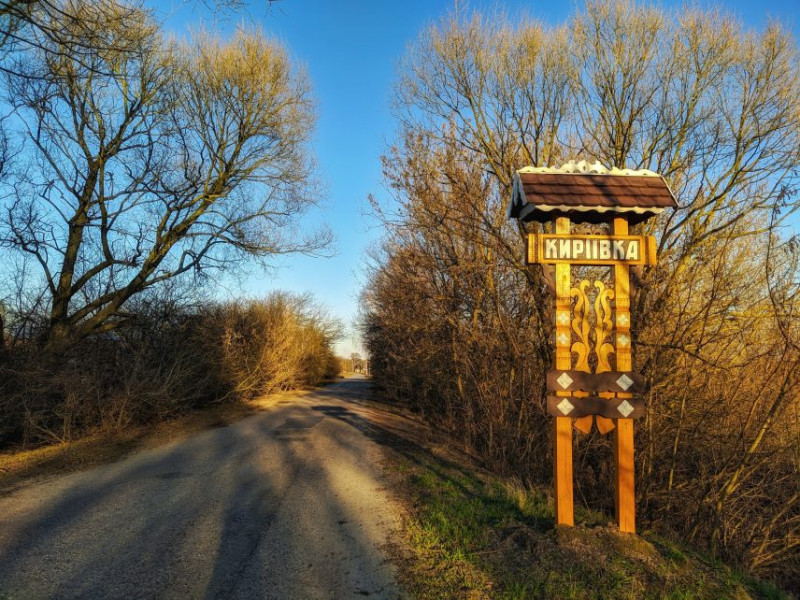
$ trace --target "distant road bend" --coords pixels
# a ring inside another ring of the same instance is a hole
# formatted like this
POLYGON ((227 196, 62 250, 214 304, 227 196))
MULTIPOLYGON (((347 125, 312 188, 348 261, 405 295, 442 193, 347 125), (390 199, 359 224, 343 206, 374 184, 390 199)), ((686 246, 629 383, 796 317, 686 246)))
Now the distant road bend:
POLYGON ((370 384, 362 378, 351 378, 308 394, 282 401, 272 408, 227 427, 206 431, 189 439, 130 456, 122 461, 26 487, 0 499, 0 599, 87 598, 201 598, 298 600, 401 597, 383 550, 397 524, 391 498, 380 480, 380 449, 370 434, 370 410, 363 406, 370 384))

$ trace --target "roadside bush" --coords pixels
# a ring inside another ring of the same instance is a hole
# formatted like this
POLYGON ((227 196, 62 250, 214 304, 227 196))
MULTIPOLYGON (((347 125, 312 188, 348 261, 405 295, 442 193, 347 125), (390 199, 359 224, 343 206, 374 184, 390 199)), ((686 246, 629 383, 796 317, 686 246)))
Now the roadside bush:
POLYGON ((231 396, 242 399, 251 399, 263 394, 320 382, 338 375, 338 363, 331 347, 338 334, 338 324, 315 309, 308 297, 275 294, 265 301, 231 303, 212 307, 201 313, 195 330, 191 336, 206 353, 202 360, 217 379, 218 397, 231 396))
POLYGON ((222 402, 248 401, 266 393, 316 384, 339 375, 332 346, 339 332, 338 324, 316 307, 309 297, 275 293, 265 299, 216 304, 205 307, 193 307, 161 301, 138 304, 125 324, 110 333, 79 340, 57 355, 44 352, 34 339, 12 342, 0 357, 0 447, 17 446, 28 447, 50 442, 70 441, 90 433, 115 433, 137 425, 152 423, 222 402))

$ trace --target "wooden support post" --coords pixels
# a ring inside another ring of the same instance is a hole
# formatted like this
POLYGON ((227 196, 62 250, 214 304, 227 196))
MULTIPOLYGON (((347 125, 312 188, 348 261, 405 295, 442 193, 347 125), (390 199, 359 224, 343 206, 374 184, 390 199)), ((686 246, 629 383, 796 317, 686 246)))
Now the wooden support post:
MULTIPOLYGON (((634 442, 633 420, 629 419, 616 419, 616 429, 614 437, 615 483, 616 519, 621 532, 635 533, 634 442)), ((615 274, 615 325, 616 331, 615 350, 617 371, 632 371, 632 363, 630 328, 630 267, 626 264, 618 264, 614 266, 615 274)), ((624 218, 613 218, 613 235, 628 235, 628 221, 624 218)), ((618 397, 630 397, 630 394, 618 393, 618 397)))
MULTIPOLYGON (((572 419, 567 417, 556 417, 554 427, 554 491, 556 524, 574 526, 572 448, 572 419)), ((571 332, 570 325, 571 299, 570 295, 571 279, 570 264, 562 263, 556 265, 556 344, 555 369, 571 370, 571 332)), ((570 234, 570 219, 558 216, 555 221, 555 234, 570 234)), ((560 395, 570 395, 567 391, 560 395)))
POLYGON ((555 521, 557 525, 574 526, 573 489, 572 451, 572 419, 565 417, 555 417, 554 422, 554 441, 555 445, 554 462, 554 477, 555 521))
POLYGON ((615 495, 616 505, 616 518, 620 531, 628 533, 635 533, 635 500, 634 477, 634 432, 632 419, 617 419, 614 441, 614 452, 616 483, 615 495))

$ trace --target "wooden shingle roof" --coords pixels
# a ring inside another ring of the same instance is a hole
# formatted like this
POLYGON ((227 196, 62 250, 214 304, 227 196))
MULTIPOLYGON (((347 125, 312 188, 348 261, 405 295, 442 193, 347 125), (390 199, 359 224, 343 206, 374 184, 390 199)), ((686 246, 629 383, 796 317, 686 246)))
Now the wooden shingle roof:
POLYGON ((597 163, 590 165, 582 161, 578 163, 570 162, 559 168, 539 167, 527 167, 516 172, 513 185, 512 200, 508 210, 509 217, 529 221, 547 222, 558 216, 569 216, 574 219, 595 222, 603 220, 616 213, 624 213, 632 224, 644 221, 668 208, 673 208, 678 205, 664 178, 651 171, 643 170, 635 171, 628 169, 608 169, 597 163))

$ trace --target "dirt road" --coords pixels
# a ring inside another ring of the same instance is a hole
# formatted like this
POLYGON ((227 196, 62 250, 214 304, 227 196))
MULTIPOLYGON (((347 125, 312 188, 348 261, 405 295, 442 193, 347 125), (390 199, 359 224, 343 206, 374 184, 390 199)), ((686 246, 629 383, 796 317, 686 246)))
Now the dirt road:
POLYGON ((397 525, 392 500, 380 478, 380 447, 375 443, 369 410, 360 405, 370 388, 364 379, 349 379, 303 396, 287 399, 264 412, 224 428, 210 430, 189 439, 132 456, 122 461, 24 488, 0 499, 0 599, 57 598, 231 598, 296 600, 401 597, 383 549, 397 525))

